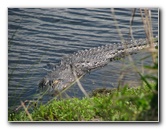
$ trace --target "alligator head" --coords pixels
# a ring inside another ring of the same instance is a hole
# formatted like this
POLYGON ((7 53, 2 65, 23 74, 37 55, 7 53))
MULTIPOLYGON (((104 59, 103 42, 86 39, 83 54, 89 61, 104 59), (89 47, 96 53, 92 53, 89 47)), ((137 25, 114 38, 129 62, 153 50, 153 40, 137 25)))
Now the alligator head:
MULTIPOLYGON (((49 88, 49 90, 60 91, 61 91, 73 83, 76 79, 76 78, 73 73, 73 71, 69 65, 64 65, 66 66, 60 65, 62 66, 58 67, 53 71, 52 71, 42 79, 39 83, 39 88, 49 88)), ((79 75, 78 77, 80 77, 79 75)))

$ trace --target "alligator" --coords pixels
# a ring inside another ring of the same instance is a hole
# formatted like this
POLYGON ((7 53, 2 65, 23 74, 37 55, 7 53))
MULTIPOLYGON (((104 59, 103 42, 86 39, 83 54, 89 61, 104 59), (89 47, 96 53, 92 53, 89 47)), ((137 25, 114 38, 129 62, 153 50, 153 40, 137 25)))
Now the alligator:
POLYGON ((63 57, 59 64, 55 65, 53 70, 46 75, 39 83, 39 87, 41 88, 48 87, 52 90, 57 91, 61 91, 65 89, 78 79, 80 77, 88 73, 92 70, 103 67, 109 63, 111 61, 126 57, 126 56, 130 55, 135 54, 139 51, 145 48, 147 48, 151 46, 147 39, 139 39, 135 40, 124 40, 124 41, 120 43, 116 43, 98 47, 88 49, 84 50, 81 50, 72 54, 67 55, 63 57))

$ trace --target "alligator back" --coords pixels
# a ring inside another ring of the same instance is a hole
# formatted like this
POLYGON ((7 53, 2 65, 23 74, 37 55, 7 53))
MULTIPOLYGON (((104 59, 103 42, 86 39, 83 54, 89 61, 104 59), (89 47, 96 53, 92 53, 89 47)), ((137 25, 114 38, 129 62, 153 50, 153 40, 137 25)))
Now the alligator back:
POLYGON ((140 39, 136 40, 127 40, 122 43, 116 43, 103 46, 89 49, 90 50, 82 50, 72 54, 66 55, 68 56, 63 57, 59 65, 55 66, 57 67, 39 82, 39 87, 43 87, 42 88, 46 86, 58 91, 60 91, 64 89, 76 80, 76 78, 81 76, 94 69, 105 66, 106 65, 111 61, 121 58, 123 58, 128 55, 134 54, 141 50, 150 46, 147 42, 146 39, 140 39))

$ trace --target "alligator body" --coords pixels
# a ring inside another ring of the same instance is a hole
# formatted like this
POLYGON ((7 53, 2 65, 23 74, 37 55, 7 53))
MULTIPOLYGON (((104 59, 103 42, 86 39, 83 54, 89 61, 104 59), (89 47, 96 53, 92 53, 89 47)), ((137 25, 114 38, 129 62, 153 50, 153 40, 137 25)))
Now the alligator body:
POLYGON ((116 43, 99 47, 88 49, 90 50, 82 50, 72 54, 70 54, 62 58, 62 59, 58 66, 57 64, 54 70, 50 72, 40 81, 39 86, 39 87, 43 88, 44 87, 49 87, 54 90, 59 91, 63 90, 64 89, 70 85, 78 78, 90 71, 97 68, 102 67, 106 65, 111 61, 121 58, 123 58, 128 55, 134 54, 141 50, 150 46, 150 44, 148 44, 146 39, 138 39, 138 40, 131 41, 133 40, 127 40, 122 43, 116 43))

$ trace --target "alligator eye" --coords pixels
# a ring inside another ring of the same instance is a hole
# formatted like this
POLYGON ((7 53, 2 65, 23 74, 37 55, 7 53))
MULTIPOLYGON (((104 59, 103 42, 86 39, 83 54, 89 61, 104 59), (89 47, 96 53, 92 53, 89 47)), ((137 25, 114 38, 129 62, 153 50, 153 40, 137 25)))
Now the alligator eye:
POLYGON ((59 80, 53 80, 49 82, 49 86, 51 86, 53 88, 57 87, 56 86, 59 82, 59 80))
POLYGON ((59 83, 59 80, 53 80, 52 83, 52 85, 55 85, 59 83))

